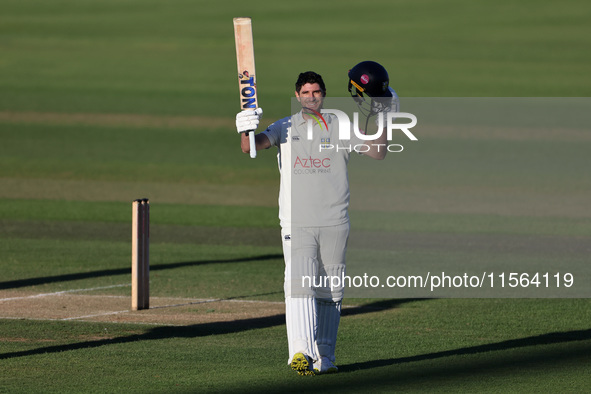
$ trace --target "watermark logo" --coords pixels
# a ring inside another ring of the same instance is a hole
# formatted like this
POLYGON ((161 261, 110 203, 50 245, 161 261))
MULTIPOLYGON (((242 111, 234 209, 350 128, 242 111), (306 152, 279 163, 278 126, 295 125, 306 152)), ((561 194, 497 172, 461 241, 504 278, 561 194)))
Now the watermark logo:
MULTIPOLYGON (((382 112, 377 114, 377 132, 374 134, 367 134, 359 128, 359 112, 353 112, 353 123, 344 111, 336 109, 323 109, 319 112, 310 109, 309 115, 320 125, 321 131, 324 126, 328 131, 328 126, 323 114, 331 114, 337 117, 338 125, 338 134, 339 140, 351 140, 351 131, 360 140, 374 142, 381 138, 385 131, 387 141, 392 141, 394 131, 401 131, 410 141, 418 141, 417 137, 409 130, 418 124, 416 116, 410 113, 402 112, 382 112), (403 120, 404 118, 411 122, 403 123, 395 123, 395 120, 403 120), (323 124, 320 123, 321 119, 323 124)), ((328 150, 339 150, 344 148, 330 144, 330 138, 323 138, 319 147, 319 151, 328 150)), ((366 152, 370 149, 370 145, 377 145, 369 143, 364 143, 348 147, 349 150, 354 150, 361 153, 366 152)), ((404 148, 399 144, 377 144, 379 150, 382 145, 390 152, 401 152, 404 148)), ((307 140, 313 140, 313 131, 312 120, 310 119, 307 124, 307 140)))
MULTIPOLYGON (((314 119, 319 126, 322 131, 323 128, 323 124, 324 126, 324 130, 328 130, 328 126, 326 121, 320 112, 317 111, 311 108, 305 107, 304 109, 308 115, 314 119)), ((310 132, 311 127, 308 127, 308 139, 311 139, 311 130, 310 132)))

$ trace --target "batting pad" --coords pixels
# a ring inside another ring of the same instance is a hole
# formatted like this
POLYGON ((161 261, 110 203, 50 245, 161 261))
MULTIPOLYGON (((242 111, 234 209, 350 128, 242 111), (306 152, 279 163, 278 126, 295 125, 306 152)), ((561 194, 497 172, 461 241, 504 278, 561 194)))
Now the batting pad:
POLYGON ((340 321, 341 309, 341 302, 339 302, 317 300, 318 325, 316 341, 319 356, 323 356, 328 358, 333 362, 335 362, 335 349, 338 329, 340 321))
MULTIPOLYGON (((318 262, 315 258, 307 257, 303 255, 297 255, 291 252, 288 254, 284 254, 286 266, 285 269, 285 274, 284 291, 286 297, 310 297, 315 295, 314 282, 318 275, 318 262)), ((284 245, 284 251, 286 248, 284 245)))
POLYGON ((290 363, 296 353, 301 352, 315 360, 319 359, 318 358, 315 341, 317 328, 317 317, 316 302, 314 297, 303 297, 286 297, 285 301, 286 307, 286 321, 288 341, 289 355, 288 363, 290 363))
POLYGON ((316 287, 316 297, 320 300, 331 300, 334 302, 339 302, 343 300, 345 282, 344 277, 346 268, 345 264, 337 264, 335 265, 320 265, 319 270, 318 287, 316 287))

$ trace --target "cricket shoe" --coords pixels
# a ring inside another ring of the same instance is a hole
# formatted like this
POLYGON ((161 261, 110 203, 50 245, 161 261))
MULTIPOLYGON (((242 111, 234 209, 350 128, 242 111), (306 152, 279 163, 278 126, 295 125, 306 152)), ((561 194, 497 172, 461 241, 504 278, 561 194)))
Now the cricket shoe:
POLYGON ((319 360, 315 361, 313 365, 313 368, 316 374, 327 374, 334 373, 338 372, 338 369, 332 362, 329 358, 322 356, 319 360))
POLYGON ((305 375, 315 375, 311 365, 310 358, 302 353, 300 352, 294 355, 290 364, 291 368, 295 371, 300 375, 304 376, 305 375))

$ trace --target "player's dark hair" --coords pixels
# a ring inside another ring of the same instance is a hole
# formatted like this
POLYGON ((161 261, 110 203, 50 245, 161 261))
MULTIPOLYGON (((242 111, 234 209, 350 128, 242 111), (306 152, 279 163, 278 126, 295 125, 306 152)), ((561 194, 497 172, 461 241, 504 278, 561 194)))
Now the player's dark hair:
POLYGON ((322 77, 318 74, 312 71, 307 71, 299 74, 298 78, 295 84, 295 90, 299 93, 303 85, 307 83, 313 84, 318 83, 323 93, 326 93, 326 88, 322 77))

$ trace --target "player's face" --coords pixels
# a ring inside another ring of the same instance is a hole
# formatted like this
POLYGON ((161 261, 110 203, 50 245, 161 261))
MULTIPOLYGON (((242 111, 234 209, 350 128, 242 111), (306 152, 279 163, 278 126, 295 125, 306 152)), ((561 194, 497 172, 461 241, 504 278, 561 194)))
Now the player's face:
POLYGON ((322 107, 324 95, 324 91, 323 91, 318 83, 305 83, 301 88, 299 92, 296 91, 295 94, 298 100, 301 104, 303 108, 311 109, 315 111, 319 111, 322 107))

